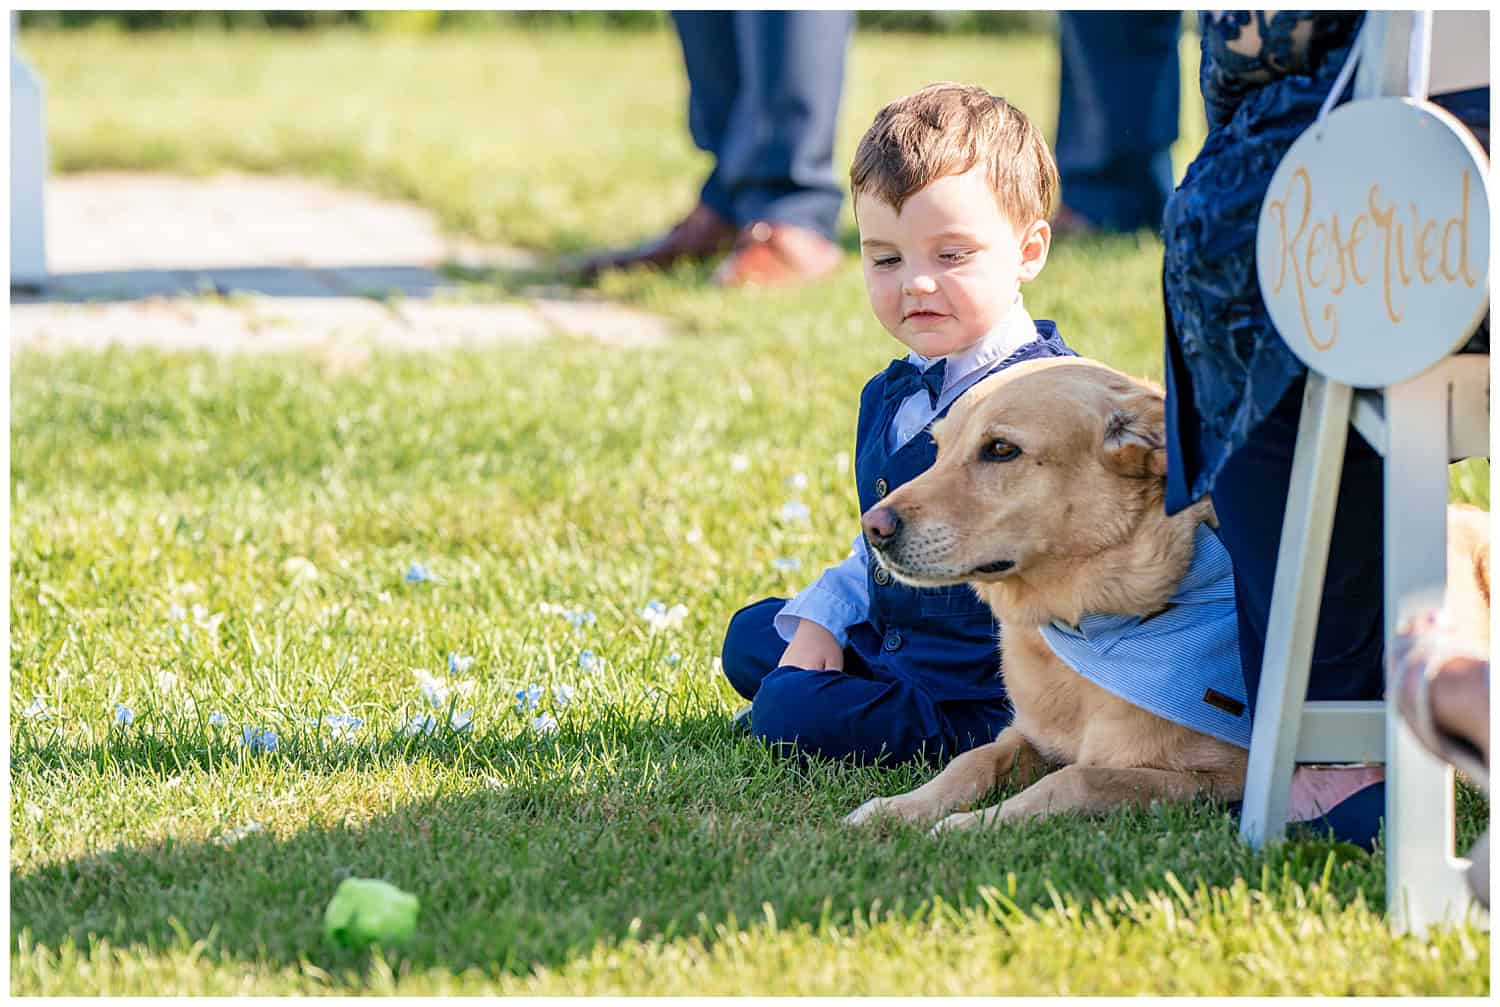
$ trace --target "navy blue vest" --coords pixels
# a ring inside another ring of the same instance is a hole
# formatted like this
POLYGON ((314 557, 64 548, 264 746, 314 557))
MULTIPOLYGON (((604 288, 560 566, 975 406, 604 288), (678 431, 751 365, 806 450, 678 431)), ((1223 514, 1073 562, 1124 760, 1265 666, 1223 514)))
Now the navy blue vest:
MULTIPOLYGON (((914 588, 896 582, 877 563, 872 554, 866 568, 870 605, 868 620, 849 629, 849 642, 879 677, 909 681, 935 700, 995 700, 1007 695, 999 676, 998 627, 990 610, 966 584, 940 588, 914 588)), ((861 513, 869 510, 884 496, 928 469, 936 459, 936 444, 928 432, 919 433, 893 454, 887 447, 887 431, 901 403, 884 401, 884 371, 866 384, 861 397, 856 443, 855 468, 861 513)), ((1052 321, 1036 320, 1038 336, 992 367, 987 375, 1028 359, 1076 355, 1063 341, 1052 321)))

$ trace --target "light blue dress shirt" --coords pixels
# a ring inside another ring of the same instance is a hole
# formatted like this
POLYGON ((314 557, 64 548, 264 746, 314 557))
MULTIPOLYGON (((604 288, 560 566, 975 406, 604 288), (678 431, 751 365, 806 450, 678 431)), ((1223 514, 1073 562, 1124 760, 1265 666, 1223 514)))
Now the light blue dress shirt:
POLYGON ((1251 725, 1239 656, 1233 573, 1230 556, 1208 525, 1199 525, 1195 533, 1195 550, 1190 566, 1165 610, 1147 619, 1133 616, 1085 614, 1077 627, 1058 622, 1040 627, 1044 640, 1065 663, 1089 680, 1120 697, 1163 718, 1243 748, 1250 747, 1251 725))
MULTIPOLYGON (((912 394, 901 403, 886 434, 888 449, 893 453, 923 431, 961 395, 986 375, 991 367, 1038 337, 1035 325, 1019 294, 1013 307, 988 335, 972 346, 942 358, 930 358, 911 352, 904 359, 925 370, 939 359, 947 359, 943 387, 935 406, 924 389, 912 394)), ((867 570, 870 559, 862 532, 855 536, 848 559, 826 570, 818 579, 787 602, 775 617, 774 627, 783 639, 789 641, 802 618, 814 621, 829 631, 841 646, 846 645, 849 628, 869 618, 867 570)))

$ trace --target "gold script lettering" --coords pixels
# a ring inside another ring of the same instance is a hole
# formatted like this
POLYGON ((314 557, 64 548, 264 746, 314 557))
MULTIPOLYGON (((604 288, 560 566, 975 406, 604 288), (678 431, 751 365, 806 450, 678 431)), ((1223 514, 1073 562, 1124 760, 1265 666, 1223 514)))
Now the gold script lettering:
POLYGON ((1447 220, 1443 226, 1441 249, 1441 272, 1450 283, 1462 279, 1467 287, 1473 288, 1477 281, 1470 271, 1468 251, 1468 232, 1470 173, 1466 168, 1462 174, 1460 186, 1460 208, 1457 215, 1447 220), (1450 234, 1456 233, 1458 265, 1457 270, 1450 270, 1448 254, 1450 234))
POLYGON ((1438 231, 1438 222, 1434 219, 1422 223, 1416 204, 1412 202, 1411 206, 1413 222, 1412 226, 1415 239, 1418 272, 1424 284, 1430 285, 1437 276, 1436 272, 1429 272, 1428 266, 1431 249, 1429 239, 1438 231))
POLYGON ((1367 279, 1359 273, 1357 256, 1358 246, 1363 237, 1366 226, 1369 222, 1369 217, 1364 214, 1360 214, 1355 219, 1350 229, 1348 252, 1349 270, 1355 284, 1363 288, 1367 283, 1367 279))
POLYGON ((1399 323, 1402 317, 1393 304, 1391 296, 1392 240, 1399 241, 1399 237, 1393 233, 1400 225, 1394 226, 1394 204, 1383 209, 1378 205, 1380 190, 1379 185, 1371 185, 1367 197, 1367 204, 1372 222, 1384 233, 1383 278, 1383 295, 1387 316, 1392 323, 1399 323))
POLYGON ((1321 222, 1314 225, 1309 237, 1306 254, 1306 273, 1308 286, 1315 289, 1321 286, 1323 271, 1318 270, 1315 263, 1323 249, 1327 226, 1321 222))
MULTIPOLYGON (((1396 202, 1384 202, 1379 183, 1368 186, 1363 212, 1354 215, 1346 233, 1336 212, 1316 220, 1314 184, 1307 166, 1298 166, 1291 174, 1280 198, 1267 198, 1266 213, 1277 243, 1271 269, 1266 269, 1271 294, 1281 294, 1289 274, 1307 341, 1317 350, 1328 350, 1339 339, 1339 297, 1349 286, 1366 287, 1373 272, 1361 271, 1359 257, 1362 242, 1373 232, 1380 246, 1380 277, 1385 315, 1392 324, 1400 324, 1405 316, 1396 301, 1396 289, 1410 287, 1415 281, 1424 286, 1445 282, 1477 286, 1469 252, 1470 172, 1466 167, 1458 180, 1459 211, 1452 217, 1424 216, 1417 202, 1409 202, 1409 222, 1398 218, 1396 202), (1320 305, 1309 305, 1309 290, 1326 290, 1326 301, 1320 305), (1313 324, 1312 315, 1318 314, 1328 335, 1321 339, 1313 324)), ((1342 188, 1348 181, 1333 183, 1342 188)))
POLYGON ((1312 197, 1310 174, 1304 165, 1295 171, 1288 183, 1285 198, 1268 202, 1268 212, 1277 218, 1280 241, 1277 277, 1272 286, 1273 293, 1279 293, 1284 285, 1288 266, 1292 271, 1300 314, 1309 339, 1317 344, 1308 315, 1303 279, 1295 248, 1306 228, 1312 197), (1298 222, 1295 235, 1288 236, 1286 227, 1287 207, 1292 198, 1294 190, 1300 186, 1302 194, 1301 216, 1298 222))

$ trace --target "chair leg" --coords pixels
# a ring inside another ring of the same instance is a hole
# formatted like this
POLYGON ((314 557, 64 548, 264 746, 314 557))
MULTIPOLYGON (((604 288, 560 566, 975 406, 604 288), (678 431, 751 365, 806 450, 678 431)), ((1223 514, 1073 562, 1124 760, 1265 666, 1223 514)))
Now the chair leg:
POLYGON ((1310 371, 1307 377, 1273 589, 1241 817, 1241 837, 1254 848, 1284 835, 1290 785, 1306 694, 1352 404, 1352 388, 1310 371))
POLYGON ((12 14, 11 79, 11 237, 11 285, 17 287, 40 287, 46 280, 44 197, 46 170, 46 149, 42 84, 17 50, 15 43, 17 24, 16 15, 12 14))
POLYGON ((1398 714, 1390 661, 1396 630, 1403 616, 1417 607, 1441 605, 1446 581, 1446 511, 1449 491, 1447 446, 1449 442, 1450 379, 1441 367, 1384 390, 1387 442, 1384 488, 1385 509, 1386 771, 1385 843, 1387 871, 1387 913, 1395 932, 1423 931, 1433 924, 1460 919, 1470 899, 1461 873, 1468 862, 1455 857, 1455 804, 1453 771, 1419 745, 1398 714))

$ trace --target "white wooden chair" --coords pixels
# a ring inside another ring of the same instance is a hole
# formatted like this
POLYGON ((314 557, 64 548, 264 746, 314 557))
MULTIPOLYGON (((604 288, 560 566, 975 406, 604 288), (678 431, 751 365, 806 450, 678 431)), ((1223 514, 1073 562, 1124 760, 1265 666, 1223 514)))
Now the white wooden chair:
MULTIPOLYGON (((1241 837, 1256 848, 1283 835, 1294 762, 1385 762, 1386 784, 1385 835, 1388 915, 1395 930, 1421 932, 1432 924, 1461 919, 1471 903, 1462 872, 1469 862, 1454 856, 1454 772, 1421 747, 1398 716, 1388 662, 1386 702, 1309 702, 1305 698, 1348 426, 1351 422, 1384 457, 1385 640, 1390 655, 1398 620, 1415 602, 1440 603, 1446 579, 1446 516, 1449 460, 1488 455, 1489 358, 1485 355, 1452 355, 1382 387, 1356 388, 1309 367, 1276 572, 1242 815, 1241 837)), ((1488 14, 1369 13, 1362 34, 1353 98, 1450 92, 1488 84, 1488 14)), ((1368 353, 1381 352, 1377 338, 1364 346, 1368 353)))
POLYGON ((46 280, 44 193, 47 161, 42 87, 39 79, 21 56, 17 47, 18 15, 11 13, 11 170, 10 193, 11 218, 10 255, 12 287, 41 286, 46 280))

